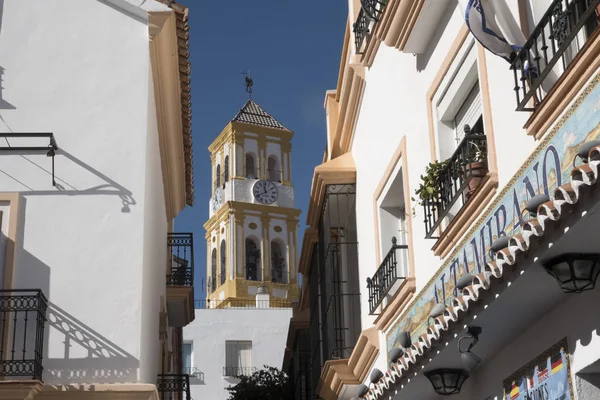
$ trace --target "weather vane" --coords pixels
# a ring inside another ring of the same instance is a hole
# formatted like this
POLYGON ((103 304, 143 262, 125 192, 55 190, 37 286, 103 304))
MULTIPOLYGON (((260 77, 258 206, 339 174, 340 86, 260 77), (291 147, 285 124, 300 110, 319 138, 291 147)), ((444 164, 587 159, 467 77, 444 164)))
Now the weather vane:
POLYGON ((241 72, 241 74, 245 76, 245 83, 246 91, 249 95, 249 97, 250 99, 252 95, 252 91, 253 81, 248 71, 244 72, 241 72))

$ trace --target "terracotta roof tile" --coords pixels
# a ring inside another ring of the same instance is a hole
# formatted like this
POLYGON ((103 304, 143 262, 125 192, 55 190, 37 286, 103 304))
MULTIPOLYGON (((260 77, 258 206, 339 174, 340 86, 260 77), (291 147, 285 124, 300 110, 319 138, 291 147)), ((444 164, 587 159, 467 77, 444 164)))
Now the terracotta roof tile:
POLYGON ((374 400, 382 398, 387 390, 401 381, 403 377, 407 377, 413 365, 420 363, 428 350, 439 342, 443 342, 453 339, 449 331, 458 324, 471 307, 501 281, 505 271, 511 271, 508 267, 513 265, 534 247, 535 242, 540 242, 544 234, 565 215, 573 211, 574 207, 584 194, 596 185, 599 177, 600 161, 600 146, 596 146, 589 151, 589 163, 575 167, 571 174, 572 180, 560 186, 554 191, 552 200, 539 206, 537 217, 524 222, 522 232, 511 235, 507 246, 496 253, 496 260, 486 264, 483 272, 474 276, 471 284, 462 289, 462 295, 454 298, 452 305, 448 306, 442 315, 434 319, 433 323, 426 331, 426 338, 422 334, 397 362, 392 364, 389 370, 385 373, 385 377, 370 390, 365 399, 374 400))
POLYGON ((182 131, 184 146, 185 169, 186 189, 186 203, 192 207, 194 200, 193 154, 192 149, 191 112, 191 89, 190 84, 191 64, 189 61, 189 36, 188 13, 188 8, 172 0, 156 0, 159 2, 166 5, 174 10, 176 18, 176 31, 178 43, 179 61, 179 69, 181 92, 182 122, 183 127, 182 131))

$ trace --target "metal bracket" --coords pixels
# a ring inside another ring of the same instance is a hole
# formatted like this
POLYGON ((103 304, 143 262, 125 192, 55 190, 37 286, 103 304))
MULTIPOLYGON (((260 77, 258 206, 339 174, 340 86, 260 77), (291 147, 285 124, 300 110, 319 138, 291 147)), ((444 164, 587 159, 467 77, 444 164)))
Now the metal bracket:
POLYGON ((7 139, 7 146, 3 147, 0 147, 0 151, 19 152, 46 152, 47 157, 52 157, 52 185, 56 187, 55 174, 55 155, 58 148, 53 133, 40 133, 36 132, 16 133, 0 133, 0 136, 6 139, 11 138, 47 138, 50 143, 46 146, 11 146, 7 139))

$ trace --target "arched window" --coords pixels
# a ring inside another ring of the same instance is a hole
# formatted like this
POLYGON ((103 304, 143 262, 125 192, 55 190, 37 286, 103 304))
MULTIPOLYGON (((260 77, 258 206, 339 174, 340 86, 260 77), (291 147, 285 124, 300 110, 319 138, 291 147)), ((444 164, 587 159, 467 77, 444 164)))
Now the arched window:
POLYGON ((246 279, 248 280, 257 281, 261 280, 261 256, 257 244, 254 240, 250 238, 246 238, 245 243, 246 267, 246 279))
POLYGON ((216 174, 215 189, 219 188, 220 186, 221 179, 220 175, 221 171, 220 164, 216 166, 216 174))
POLYGON ((213 292, 216 290, 217 276, 217 252, 215 247, 212 251, 211 256, 211 273, 210 282, 209 284, 211 292, 213 292))
POLYGON ((285 265, 285 257, 283 253, 281 244, 275 240, 271 242, 271 278, 272 282, 279 283, 286 283, 287 279, 287 273, 285 265))
POLYGON ((229 156, 225 156, 224 164, 223 181, 223 190, 225 187, 225 182, 226 184, 229 180, 229 156))
POLYGON ((269 180, 277 182, 281 182, 281 171, 279 167, 279 163, 277 157, 272 155, 268 157, 268 174, 269 180))
POLYGON ((226 280, 226 243, 224 239, 221 243, 220 248, 220 256, 221 260, 220 271, 220 285, 224 284, 226 280))
POLYGON ((255 163, 255 161, 254 157, 252 153, 246 153, 245 160, 245 164, 246 172, 245 174, 246 178, 255 179, 257 178, 255 163))

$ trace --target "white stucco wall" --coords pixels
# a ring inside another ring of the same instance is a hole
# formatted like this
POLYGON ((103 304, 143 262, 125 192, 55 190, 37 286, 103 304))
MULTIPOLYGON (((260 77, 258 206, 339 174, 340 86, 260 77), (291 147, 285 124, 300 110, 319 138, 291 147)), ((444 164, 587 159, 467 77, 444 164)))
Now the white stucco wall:
POLYGON ((140 335, 140 364, 147 367, 140 370, 140 379, 145 382, 150 382, 154 380, 159 371, 160 355, 156 350, 159 339, 159 332, 156 328, 159 324, 159 314, 161 310, 161 299, 164 305, 166 298, 166 285, 165 262, 168 258, 167 235, 168 230, 166 213, 161 211, 166 210, 164 192, 157 122, 154 111, 155 107, 152 77, 149 73, 148 120, 148 126, 146 152, 146 184, 144 196, 143 245, 142 286, 141 320, 140 335))
MULTIPOLYGON (((410 195, 416 197, 414 193, 427 164, 431 162, 426 94, 464 23, 461 11, 458 6, 448 12, 447 25, 439 21, 442 31, 437 33, 424 54, 415 55, 401 52, 382 44, 371 68, 366 70, 366 85, 357 121, 351 151, 357 168, 357 184, 356 207, 359 250, 360 283, 373 275, 377 269, 374 227, 373 195, 402 138, 406 137, 408 169, 410 195), (374 141, 374 131, 378 135, 374 141)), ((506 183, 533 149, 535 142, 522 128, 528 114, 515 112, 516 103, 512 88, 513 76, 508 63, 486 51, 487 70, 498 166, 500 187, 506 183)), ((413 253, 415 263, 417 291, 422 289, 442 263, 440 258, 433 255, 431 248, 436 241, 425 238, 424 217, 422 207, 412 201, 412 207, 407 205, 407 218, 412 218, 413 253), (416 215, 410 215, 413 208, 416 215)), ((369 315, 368 302, 364 300, 361 304, 363 329, 371 327, 374 317, 369 315)), ((385 253, 389 247, 389 238, 380 238, 385 253)), ((362 291, 367 294, 367 288, 363 286, 362 291)), ((467 41, 474 40, 470 36, 467 41)))
MULTIPOLYGON (((44 381, 48 384, 88 382, 155 382, 158 353, 158 320, 159 296, 164 293, 164 272, 166 226, 156 125, 149 87, 148 27, 144 19, 122 10, 132 5, 126 1, 69 0, 47 0, 35 3, 16 0, 1 1, 0 66, 3 70, 0 112, 0 132, 53 132, 59 147, 56 158, 56 187, 51 186, 51 160, 44 155, 0 155, 0 191, 22 192, 22 236, 18 243, 14 288, 41 288, 49 299, 48 342, 44 350, 44 381), (66 330, 74 336, 67 339, 66 330)), ((145 7, 165 8, 150 1, 145 7)), ((21 143, 10 138, 10 145, 21 143)))
POLYGON ((226 388, 232 384, 230 378, 223 378, 223 367, 225 367, 225 344, 226 340, 245 341, 252 341, 252 365, 260 369, 265 365, 281 368, 281 364, 285 348, 289 323, 292 313, 291 309, 270 309, 266 310, 254 309, 241 310, 227 309, 223 310, 213 309, 196 309, 196 319, 183 330, 184 341, 193 341, 192 366, 202 373, 203 380, 196 378, 190 378, 192 398, 197 399, 226 400, 229 396, 226 388))

